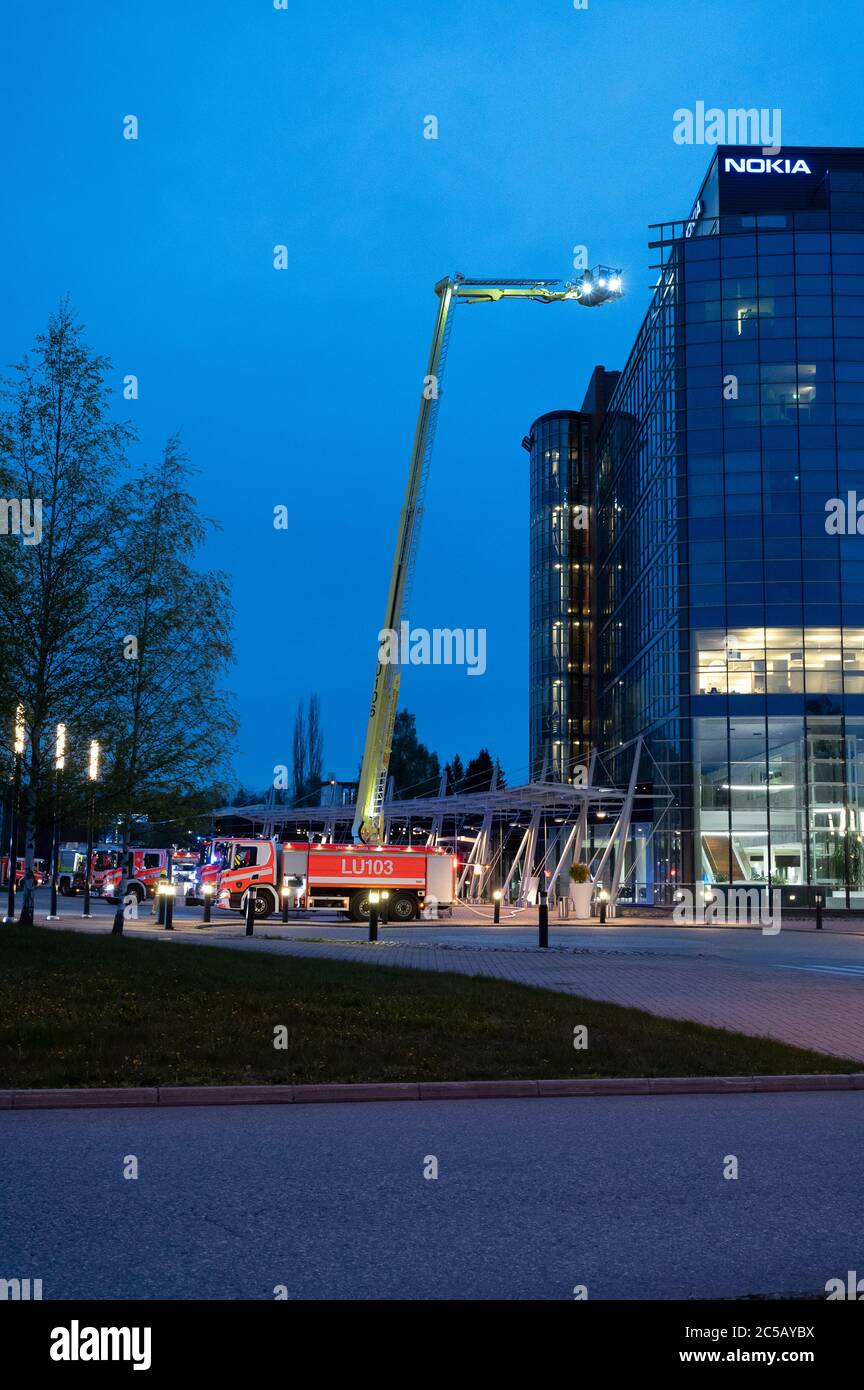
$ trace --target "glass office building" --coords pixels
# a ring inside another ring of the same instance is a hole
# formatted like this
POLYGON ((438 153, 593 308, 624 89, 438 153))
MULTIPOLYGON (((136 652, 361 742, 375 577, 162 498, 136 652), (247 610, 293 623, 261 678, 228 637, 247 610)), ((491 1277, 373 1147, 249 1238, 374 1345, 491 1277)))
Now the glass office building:
POLYGON ((659 274, 653 300, 595 441, 594 522, 598 745, 610 749, 643 734, 649 759, 639 777, 673 792, 674 804, 658 821, 651 842, 654 902, 670 902, 677 888, 713 885, 780 887, 786 907, 806 906, 820 888, 829 908, 864 907, 864 373, 864 150, 801 148, 773 157, 756 150, 720 146, 688 219, 658 227, 659 274))

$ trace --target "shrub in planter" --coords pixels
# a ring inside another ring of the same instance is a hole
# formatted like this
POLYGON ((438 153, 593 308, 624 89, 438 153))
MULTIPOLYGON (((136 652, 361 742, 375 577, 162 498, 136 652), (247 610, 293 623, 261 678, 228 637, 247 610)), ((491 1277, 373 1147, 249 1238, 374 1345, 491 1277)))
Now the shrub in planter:
POLYGON ((570 869, 570 875, 572 882, 570 897, 573 904, 574 914, 577 918, 586 919, 591 916, 591 900, 593 892, 593 885, 590 880, 588 867, 582 863, 574 863, 570 869))

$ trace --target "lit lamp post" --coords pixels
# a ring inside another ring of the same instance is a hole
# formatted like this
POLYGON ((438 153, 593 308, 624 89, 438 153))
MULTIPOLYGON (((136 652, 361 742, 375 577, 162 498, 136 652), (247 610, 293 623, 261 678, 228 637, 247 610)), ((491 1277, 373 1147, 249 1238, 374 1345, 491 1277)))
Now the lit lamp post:
POLYGON ((378 909, 380 898, 379 892, 372 890, 369 895, 370 910, 369 921, 369 942, 378 942, 378 909))
POLYGON ((493 895, 494 908, 493 915, 493 925, 500 925, 500 915, 502 894, 500 890, 494 890, 493 895))
POLYGON ((16 705, 14 743, 15 763, 11 804, 10 825, 8 849, 8 900, 6 922, 15 922, 15 892, 17 861, 18 813, 23 755, 25 750, 26 730, 23 704, 16 705))
POLYGON ((166 880, 159 884, 164 904, 164 913, 161 919, 163 921, 165 931, 171 931, 174 929, 173 924, 173 916, 176 887, 174 883, 166 880))
POLYGON ((388 915, 389 905, 389 897, 390 895, 388 890, 381 890, 382 912, 381 919, 382 925, 387 926, 389 919, 388 915))
MULTIPOLYGON (((59 850, 60 835, 59 827, 62 774, 65 766, 66 728, 65 724, 57 723, 55 735, 55 792, 52 843, 51 878, 51 894, 49 920, 56 920, 58 916, 59 850)), ((89 858, 88 856, 87 873, 89 877, 89 858)))
POLYGON ((90 793, 88 809, 87 847, 86 853, 84 903, 83 917, 88 918, 92 915, 90 909, 91 883, 91 876, 93 853, 95 805, 95 784, 98 779, 100 747, 99 743, 95 740, 90 743, 89 769, 90 793))

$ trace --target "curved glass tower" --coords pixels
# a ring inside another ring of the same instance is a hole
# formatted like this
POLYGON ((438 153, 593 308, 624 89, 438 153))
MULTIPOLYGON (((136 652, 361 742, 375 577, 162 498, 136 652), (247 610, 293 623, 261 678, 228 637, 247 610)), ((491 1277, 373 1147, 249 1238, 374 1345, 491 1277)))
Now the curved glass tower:
POLYGON ((593 618, 591 610, 590 554, 590 415, 569 410, 545 414, 536 420, 522 444, 530 452, 530 586, 529 763, 532 778, 566 782, 574 776, 574 767, 585 760, 592 740, 594 712, 592 666, 593 618))

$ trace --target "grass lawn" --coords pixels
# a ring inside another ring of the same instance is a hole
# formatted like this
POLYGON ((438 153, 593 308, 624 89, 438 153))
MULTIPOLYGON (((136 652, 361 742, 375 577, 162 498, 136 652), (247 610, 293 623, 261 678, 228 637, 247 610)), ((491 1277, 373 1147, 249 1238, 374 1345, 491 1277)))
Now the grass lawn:
POLYGON ((629 1008, 492 979, 263 954, 10 926, 0 928, 0 1088, 245 1083, 284 1083, 606 1076, 722 1075, 858 1071, 860 1064, 696 1024, 668 1020, 629 1008), (588 1049, 573 1049, 575 1025, 588 1026, 588 1049), (274 1049, 274 1029, 283 1024, 288 1030, 288 1049, 274 1049))

